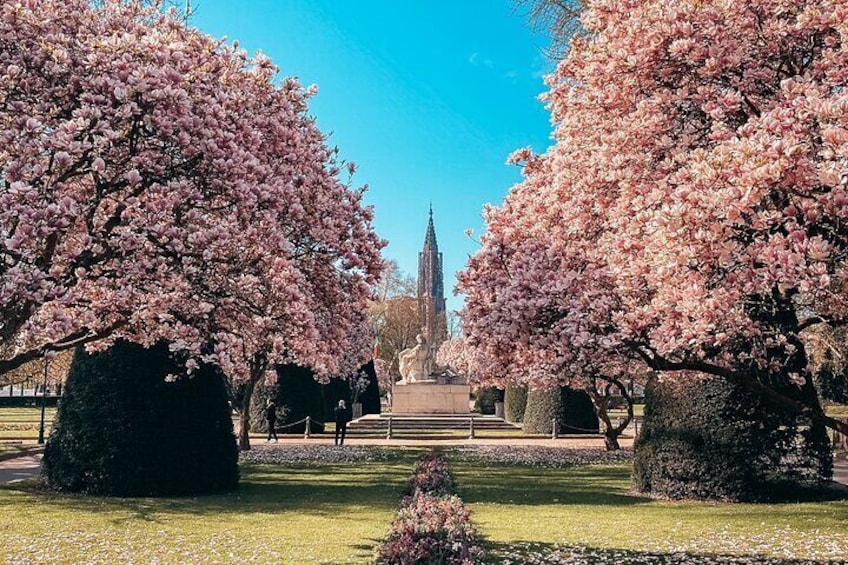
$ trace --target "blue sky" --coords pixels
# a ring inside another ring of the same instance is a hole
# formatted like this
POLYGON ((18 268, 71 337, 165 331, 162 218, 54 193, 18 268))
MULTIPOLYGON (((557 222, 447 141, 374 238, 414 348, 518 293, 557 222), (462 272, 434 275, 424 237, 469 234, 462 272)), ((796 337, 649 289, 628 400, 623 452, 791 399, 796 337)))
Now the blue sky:
POLYGON ((545 38, 531 33, 523 13, 516 12, 510 0, 466 0, 418 2, 393 2, 381 0, 192 0, 192 24, 212 35, 238 41, 249 52, 263 51, 280 67, 282 74, 298 76, 304 85, 318 84, 320 91, 310 104, 319 126, 340 149, 341 155, 359 166, 354 182, 371 185, 366 201, 375 207, 375 229, 389 244, 384 255, 398 261, 404 272, 417 274, 417 254, 423 244, 430 201, 433 205, 439 247, 444 255, 445 284, 449 309, 461 308, 462 298, 452 296, 456 273, 478 246, 463 233, 471 227, 478 235, 482 228, 481 211, 485 203, 498 203, 521 175, 517 167, 504 165, 507 154, 528 144, 541 151, 549 145, 550 132, 549 115, 537 98, 544 90, 542 76, 553 67, 544 54, 545 38))

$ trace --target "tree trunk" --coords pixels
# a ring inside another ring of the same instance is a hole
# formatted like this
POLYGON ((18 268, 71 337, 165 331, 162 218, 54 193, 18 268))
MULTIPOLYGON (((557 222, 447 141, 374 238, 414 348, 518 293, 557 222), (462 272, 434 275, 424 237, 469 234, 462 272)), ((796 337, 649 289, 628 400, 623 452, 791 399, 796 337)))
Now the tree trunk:
POLYGON ((633 418, 633 402, 624 385, 619 379, 607 377, 592 378, 592 384, 585 389, 591 399, 597 417, 603 423, 605 447, 607 451, 613 451, 621 449, 618 438, 633 418), (628 416, 617 425, 613 425, 608 413, 609 402, 612 397, 612 390, 613 386, 617 387, 627 404, 628 416), (598 389, 597 382, 598 378, 605 382, 602 395, 598 389))
POLYGON ((605 447, 607 451, 615 451, 621 449, 618 441, 618 434, 615 429, 611 426, 604 422, 606 427, 604 434, 605 447))
POLYGON ((239 426, 238 445, 240 451, 246 451, 251 449, 249 436, 250 424, 250 409, 251 401, 255 386, 259 379, 260 374, 251 374, 250 378, 246 384, 244 391, 244 395, 242 399, 239 418, 239 426))

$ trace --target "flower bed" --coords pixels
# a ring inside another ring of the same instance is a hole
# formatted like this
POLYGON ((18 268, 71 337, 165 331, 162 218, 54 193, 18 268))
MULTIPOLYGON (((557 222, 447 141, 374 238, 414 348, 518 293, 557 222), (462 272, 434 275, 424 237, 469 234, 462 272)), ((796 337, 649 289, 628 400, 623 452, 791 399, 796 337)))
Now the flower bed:
POLYGON ((241 452, 239 460, 243 463, 268 464, 317 463, 349 463, 387 461, 398 458, 397 450, 371 446, 330 446, 325 444, 303 445, 290 445, 280 444, 264 445, 260 444, 245 452, 241 452))
POLYGON ((632 460, 633 456, 632 450, 607 451, 603 449, 583 448, 566 448, 530 446, 485 445, 457 447, 450 451, 450 457, 456 460, 463 461, 504 464, 524 465, 549 468, 557 468, 596 464, 613 464, 632 460))
POLYGON ((429 453, 419 460, 408 487, 408 495, 403 498, 398 515, 392 524, 386 542, 377 549, 376 565, 428 565, 432 564, 469 565, 479 562, 484 554, 467 509, 460 498, 453 493, 454 484, 446 462, 434 453, 429 453))
POLYGON ((426 494, 434 496, 447 496, 454 493, 455 484, 448 468, 447 462, 443 459, 430 452, 419 459, 406 491, 406 496, 414 496, 418 494, 426 494))
POLYGON ((822 561, 787 559, 755 555, 745 555, 741 556, 729 555, 699 554, 682 551, 665 553, 616 549, 590 548, 557 544, 553 545, 543 544, 519 543, 497 550, 493 556, 501 565, 586 565, 590 564, 601 565, 786 565, 817 565, 830 562, 835 565, 845 561, 822 561))

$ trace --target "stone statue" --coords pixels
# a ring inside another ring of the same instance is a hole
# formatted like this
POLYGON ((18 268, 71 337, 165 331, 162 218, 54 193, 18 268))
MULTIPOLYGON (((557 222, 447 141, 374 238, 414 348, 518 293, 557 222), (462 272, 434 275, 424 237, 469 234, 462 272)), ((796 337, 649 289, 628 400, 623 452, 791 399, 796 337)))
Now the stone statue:
POLYGON ((417 344, 411 348, 405 349, 398 354, 399 362, 399 369, 402 379, 399 383, 412 383, 417 381, 427 379, 429 371, 430 352, 425 338, 419 333, 416 338, 417 344))

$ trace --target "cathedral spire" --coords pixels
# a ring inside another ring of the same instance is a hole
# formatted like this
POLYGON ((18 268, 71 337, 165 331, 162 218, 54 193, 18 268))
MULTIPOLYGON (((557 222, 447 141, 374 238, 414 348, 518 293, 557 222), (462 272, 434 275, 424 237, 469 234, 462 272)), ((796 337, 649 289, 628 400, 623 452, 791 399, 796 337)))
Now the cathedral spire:
POLYGON ((433 217, 433 213, 432 204, 431 202, 429 209, 429 219, 426 233, 425 238, 424 246, 425 250, 429 248, 433 250, 434 252, 438 252, 438 248, 435 231, 433 217))
POLYGON ((428 224, 423 248, 419 255, 418 297, 419 307, 419 324, 428 341, 434 356, 439 346, 447 337, 446 312, 446 305, 444 295, 444 288, 442 255, 439 251, 435 231, 432 204, 430 204, 428 224))

